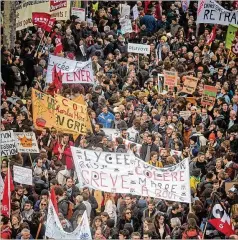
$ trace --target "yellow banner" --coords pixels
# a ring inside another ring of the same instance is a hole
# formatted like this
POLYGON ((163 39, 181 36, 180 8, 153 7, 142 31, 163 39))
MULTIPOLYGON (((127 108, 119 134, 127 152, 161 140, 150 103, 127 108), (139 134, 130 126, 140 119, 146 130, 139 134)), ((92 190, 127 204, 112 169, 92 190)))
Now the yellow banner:
POLYGON ((79 104, 75 102, 56 94, 55 99, 55 106, 56 124, 56 128, 60 129, 64 129, 69 131, 71 132, 75 132, 79 134, 86 134, 87 130, 86 123, 86 118, 87 108, 85 105, 79 104))
POLYGON ((37 130, 43 130, 41 129, 45 127, 49 128, 57 126, 56 125, 56 121, 55 117, 54 110, 55 101, 53 97, 47 94, 46 94, 34 89, 32 89, 32 96, 33 116, 33 121, 34 125, 37 130))

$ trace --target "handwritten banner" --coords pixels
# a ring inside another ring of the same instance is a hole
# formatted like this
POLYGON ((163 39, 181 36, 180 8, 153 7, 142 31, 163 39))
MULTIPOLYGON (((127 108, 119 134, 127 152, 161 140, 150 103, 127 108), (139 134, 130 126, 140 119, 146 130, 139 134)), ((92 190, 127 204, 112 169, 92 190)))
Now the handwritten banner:
POLYGON ((35 135, 35 133, 33 132, 14 132, 15 138, 17 145, 18 152, 23 153, 39 153, 39 150, 35 135))
POLYGON ((181 92, 189 94, 193 94, 196 89, 198 81, 198 78, 187 76, 186 75, 185 80, 183 86, 183 88, 181 92))
POLYGON ((56 123, 56 120, 54 112, 55 102, 54 98, 50 95, 41 92, 35 89, 32 89, 32 97, 33 115, 33 119, 34 127, 39 130, 43 130, 41 129, 45 127, 52 128, 50 127, 55 127, 56 123))
POLYGON ((56 127, 60 129, 64 129, 72 132, 76 132, 79 134, 86 134, 87 129, 86 126, 86 120, 87 120, 86 116, 87 110, 86 106, 77 103, 61 96, 56 94, 55 100, 56 102, 55 107, 56 123, 56 127))
POLYGON ((7 130, 9 131, 1 131, 0 134, 0 142, 1 152, 1 156, 7 156, 16 155, 18 153, 16 145, 15 138, 14 134, 12 130, 7 130))
POLYGON ((167 200, 183 202, 190 202, 191 200, 190 196, 189 173, 189 163, 188 159, 185 159, 178 164, 167 168, 157 168, 144 162, 144 161, 129 154, 105 152, 101 152, 71 147, 76 171, 81 185, 106 192, 123 193, 130 193, 135 195, 155 197, 167 200))
POLYGON ((177 86, 177 79, 178 77, 177 72, 169 71, 164 70, 164 85, 169 87, 173 87, 177 86))
POLYGON ((32 185, 32 169, 24 168, 19 166, 15 166, 14 164, 13 169, 13 177, 14 181, 21 184, 32 185))
POLYGON ((208 105, 213 106, 215 104, 217 92, 217 88, 213 86, 205 85, 204 84, 204 88, 201 102, 203 105, 208 105))

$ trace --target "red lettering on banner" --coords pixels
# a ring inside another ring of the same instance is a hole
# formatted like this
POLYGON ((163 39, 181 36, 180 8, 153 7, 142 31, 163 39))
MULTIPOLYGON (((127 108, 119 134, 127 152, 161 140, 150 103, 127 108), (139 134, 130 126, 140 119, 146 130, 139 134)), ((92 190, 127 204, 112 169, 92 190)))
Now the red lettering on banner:
POLYGON ((163 173, 163 181, 169 181, 169 178, 168 180, 170 173, 163 173), (167 179, 167 177, 168 177, 168 178, 167 179))
POLYGON ((117 174, 115 179, 116 180, 114 180, 112 175, 110 173, 111 182, 112 180, 113 187, 115 187, 117 180, 117 174))
POLYGON ((92 81, 90 77, 90 72, 86 70, 80 70, 76 72, 74 72, 62 73, 62 78, 63 80, 61 81, 66 82, 64 81, 69 82, 92 82, 92 81))
POLYGON ((93 181, 99 188, 99 185, 96 180, 99 180, 99 176, 97 172, 93 171, 92 170, 91 177, 91 184, 93 187, 93 181))
POLYGON ((180 177, 179 180, 181 181, 185 181, 184 176, 184 171, 178 173, 180 173, 180 177))
POLYGON ((68 100, 66 99, 62 99, 62 102, 64 106, 69 106, 64 102, 68 102, 68 100))
POLYGON ((88 71, 86 71, 87 82, 92 82, 91 78, 90 77, 90 72, 88 71))
POLYGON ((100 180, 101 183, 101 187, 109 187, 105 185, 103 185, 103 180, 106 180, 106 178, 103 178, 103 175, 106 175, 107 177, 107 174, 102 172, 100 174, 100 178, 101 182, 100 180))
POLYGON ((148 196, 149 195, 147 187, 143 185, 142 188, 142 196, 148 196))
POLYGON ((70 79, 68 78, 72 75, 70 73, 66 73, 66 81, 69 82, 73 82, 75 80, 72 79, 70 79))

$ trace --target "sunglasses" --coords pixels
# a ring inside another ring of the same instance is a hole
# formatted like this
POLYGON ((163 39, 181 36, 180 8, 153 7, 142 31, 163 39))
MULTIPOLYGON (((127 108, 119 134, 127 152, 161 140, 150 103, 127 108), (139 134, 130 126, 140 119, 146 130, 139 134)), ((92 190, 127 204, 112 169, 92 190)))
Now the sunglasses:
POLYGON ((47 204, 41 204, 41 206, 47 206, 47 204))

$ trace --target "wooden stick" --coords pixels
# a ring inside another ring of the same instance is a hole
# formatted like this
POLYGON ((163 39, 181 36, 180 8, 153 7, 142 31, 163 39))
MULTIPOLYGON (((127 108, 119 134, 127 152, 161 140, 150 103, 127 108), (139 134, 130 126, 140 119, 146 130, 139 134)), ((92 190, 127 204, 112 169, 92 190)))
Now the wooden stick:
POLYGON ((42 223, 40 221, 40 224, 39 224, 36 236, 35 240, 36 239, 38 239, 40 231, 42 227, 42 223))

